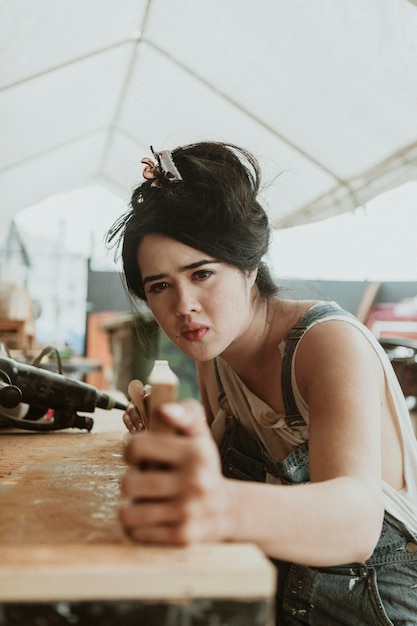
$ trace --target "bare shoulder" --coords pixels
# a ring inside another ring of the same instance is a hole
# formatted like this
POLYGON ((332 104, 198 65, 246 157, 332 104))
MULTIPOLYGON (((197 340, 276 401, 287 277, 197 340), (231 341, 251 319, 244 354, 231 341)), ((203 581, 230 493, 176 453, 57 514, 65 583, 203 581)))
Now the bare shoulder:
POLYGON ((364 346, 368 346, 370 350, 373 350, 372 346, 362 330, 348 320, 334 318, 330 319, 325 319, 314 325, 307 331, 300 345, 305 342, 317 343, 321 345, 326 337, 334 341, 344 344, 349 347, 352 341, 355 345, 360 344, 364 346))
POLYGON ((325 320, 311 328, 305 335, 300 343, 297 356, 296 367, 300 377, 300 382, 319 375, 329 380, 344 380, 353 379, 357 376, 364 378, 377 376, 382 384, 383 378, 383 369, 379 358, 371 343, 360 329, 345 320, 325 320))
POLYGON ((348 321, 341 319, 332 319, 328 320, 324 320, 310 328, 300 342, 299 353, 305 355, 312 350, 333 355, 339 359, 342 353, 345 357, 350 354, 375 355, 375 351, 371 343, 362 330, 348 321))

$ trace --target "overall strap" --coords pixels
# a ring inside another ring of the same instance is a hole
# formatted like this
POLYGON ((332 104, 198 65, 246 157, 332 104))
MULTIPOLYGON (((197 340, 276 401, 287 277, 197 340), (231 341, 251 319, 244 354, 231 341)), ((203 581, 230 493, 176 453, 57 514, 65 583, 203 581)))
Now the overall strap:
POLYGON ((283 357, 281 379, 281 385, 287 425, 292 428, 305 426, 305 422, 298 409, 293 393, 291 377, 291 367, 295 349, 309 327, 315 322, 324 318, 330 314, 352 315, 342 309, 336 303, 330 302, 323 302, 312 307, 298 320, 297 325, 290 330, 285 341, 285 348, 283 357))

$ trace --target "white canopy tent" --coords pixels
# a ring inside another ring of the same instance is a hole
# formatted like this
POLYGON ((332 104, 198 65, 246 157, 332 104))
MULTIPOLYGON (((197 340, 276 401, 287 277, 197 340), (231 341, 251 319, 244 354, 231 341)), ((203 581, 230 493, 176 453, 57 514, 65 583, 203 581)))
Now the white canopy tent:
MULTIPOLYGON (((224 140, 240 144, 255 152, 265 172, 265 200, 275 227, 285 227, 311 222, 354 209, 388 189, 417 178, 417 0, 168 0, 0 0, 0 114, 1 134, 0 163, 1 241, 14 214, 53 195, 98 184, 126 200, 141 175, 140 157, 149 155, 149 144, 160 150, 203 139, 224 140)), ((90 208, 100 215, 100 203, 90 208)))

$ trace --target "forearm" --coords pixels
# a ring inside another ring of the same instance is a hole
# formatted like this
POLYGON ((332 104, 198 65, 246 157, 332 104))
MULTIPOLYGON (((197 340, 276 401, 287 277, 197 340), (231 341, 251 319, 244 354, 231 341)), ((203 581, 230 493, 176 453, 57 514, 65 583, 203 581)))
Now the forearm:
POLYGON ((255 542, 269 556, 289 561, 318 566, 327 566, 365 560, 371 554, 379 536, 383 514, 382 495, 371 496, 369 487, 353 478, 341 477, 329 481, 293 486, 272 485, 229 480, 231 527, 233 534, 232 540, 255 542))

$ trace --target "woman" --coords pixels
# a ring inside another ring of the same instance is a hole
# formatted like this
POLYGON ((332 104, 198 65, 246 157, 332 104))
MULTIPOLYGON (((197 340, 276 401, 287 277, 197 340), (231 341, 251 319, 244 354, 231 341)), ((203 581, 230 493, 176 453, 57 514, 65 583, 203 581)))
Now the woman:
POLYGON ((144 181, 132 195, 131 210, 110 229, 108 241, 121 243, 125 277, 129 292, 147 303, 160 326, 175 345, 196 362, 203 408, 195 401, 165 404, 160 414, 177 434, 163 435, 146 431, 146 390, 140 381, 131 382, 129 389, 133 405, 123 417, 130 432, 145 431, 129 439, 125 457, 132 467, 123 480, 122 490, 129 503, 121 509, 121 521, 127 533, 136 541, 178 544, 197 542, 232 541, 256 543, 278 566, 277 617, 280 624, 402 624, 417 624, 417 448, 403 394, 384 351, 368 330, 334 303, 283 299, 262 259, 268 250, 270 232, 267 217, 257 199, 261 180, 256 160, 238 146, 206 142, 154 154, 154 160, 145 158, 144 181), (154 470, 139 471, 142 466, 153 462, 154 470))

